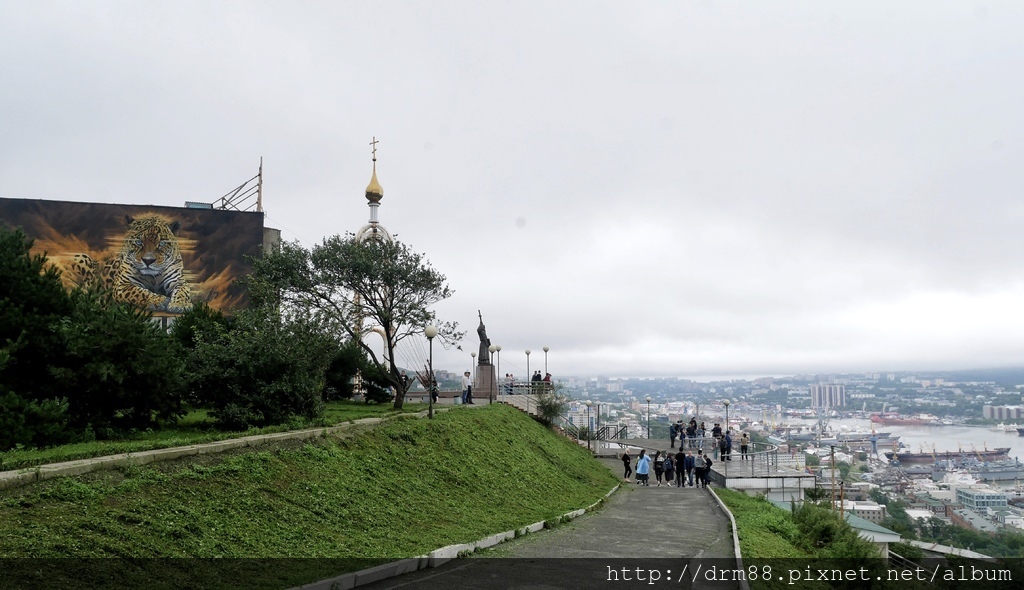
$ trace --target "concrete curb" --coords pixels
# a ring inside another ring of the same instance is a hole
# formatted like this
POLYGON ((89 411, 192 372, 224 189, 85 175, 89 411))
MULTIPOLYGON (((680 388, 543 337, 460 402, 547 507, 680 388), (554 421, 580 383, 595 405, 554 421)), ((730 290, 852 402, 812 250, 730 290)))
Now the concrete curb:
MULTIPOLYGON (((738 535, 738 528, 734 516, 726 505, 718 495, 714 488, 708 488, 714 498, 720 507, 728 516, 732 530, 733 544, 737 570, 743 571, 743 562, 738 535)), ((740 586, 741 590, 750 590, 748 582, 744 576, 740 581, 740 586)))
MULTIPOLYGON (((535 533, 552 526, 572 520, 596 508, 622 486, 616 485, 600 500, 583 509, 574 510, 552 520, 540 521, 512 531, 508 531, 489 536, 473 543, 455 544, 436 549, 425 556, 404 559, 297 587, 290 590, 348 590, 360 586, 423 569, 436 567, 470 553, 497 545, 528 533, 535 533)), ((733 528, 735 539, 735 522, 733 528)), ((747 586, 742 590, 750 590, 747 586)))

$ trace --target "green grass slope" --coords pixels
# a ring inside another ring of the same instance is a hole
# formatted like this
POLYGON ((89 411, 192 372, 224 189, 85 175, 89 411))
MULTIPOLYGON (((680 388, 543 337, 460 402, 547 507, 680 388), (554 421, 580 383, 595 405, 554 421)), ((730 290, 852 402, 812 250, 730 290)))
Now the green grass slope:
POLYGON ((403 413, 426 411, 426 403, 406 403, 402 410, 393 410, 389 404, 369 404, 345 400, 329 402, 321 418, 312 422, 298 421, 293 424, 272 426, 231 432, 215 430, 206 410, 195 410, 161 429, 133 433, 129 438, 113 440, 99 440, 68 444, 47 448, 17 448, 0 452, 0 470, 15 470, 53 463, 125 453, 130 453, 188 445, 260 434, 267 434, 298 429, 333 425, 368 417, 387 417, 403 413))
POLYGON ((288 558, 354 558, 391 559, 419 555, 448 544, 468 542, 595 503, 616 484, 616 477, 581 448, 553 433, 518 411, 501 404, 479 409, 458 409, 438 414, 433 421, 405 416, 371 429, 305 443, 52 480, 0 493, 0 557, 288 558))

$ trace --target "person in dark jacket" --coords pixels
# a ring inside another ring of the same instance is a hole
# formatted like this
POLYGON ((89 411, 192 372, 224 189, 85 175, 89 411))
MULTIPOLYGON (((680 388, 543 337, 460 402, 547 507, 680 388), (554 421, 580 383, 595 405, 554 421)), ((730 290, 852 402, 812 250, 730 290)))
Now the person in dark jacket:
POLYGON ((686 460, 686 454, 683 450, 681 444, 679 452, 675 454, 676 477, 675 483, 677 487, 686 487, 686 470, 685 466, 686 460))

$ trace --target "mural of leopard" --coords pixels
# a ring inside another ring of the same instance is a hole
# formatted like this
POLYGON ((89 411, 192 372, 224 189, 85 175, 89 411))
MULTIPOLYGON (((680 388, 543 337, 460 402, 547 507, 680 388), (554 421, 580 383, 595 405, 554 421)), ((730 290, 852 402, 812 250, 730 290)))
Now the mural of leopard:
POLYGON ((180 313, 192 308, 192 292, 185 276, 183 260, 176 234, 181 225, 176 221, 169 223, 160 217, 150 216, 135 218, 126 215, 127 230, 122 245, 115 255, 104 258, 103 262, 97 261, 87 254, 74 254, 70 269, 76 283, 82 285, 94 281, 111 290, 115 299, 135 304, 153 311, 180 313))
POLYGON ((156 216, 146 216, 135 219, 126 215, 128 227, 123 245, 113 264, 113 292, 117 299, 137 304, 151 310, 181 313, 192 307, 191 289, 185 277, 183 260, 175 233, 180 227, 180 223, 176 221, 170 223, 156 216))

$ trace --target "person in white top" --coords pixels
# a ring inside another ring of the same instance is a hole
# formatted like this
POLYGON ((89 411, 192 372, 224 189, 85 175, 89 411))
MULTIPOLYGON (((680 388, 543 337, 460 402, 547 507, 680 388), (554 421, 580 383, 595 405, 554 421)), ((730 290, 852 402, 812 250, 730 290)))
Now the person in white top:
POLYGON ((462 378, 462 404, 473 404, 472 397, 472 384, 470 380, 470 372, 466 371, 462 378))

